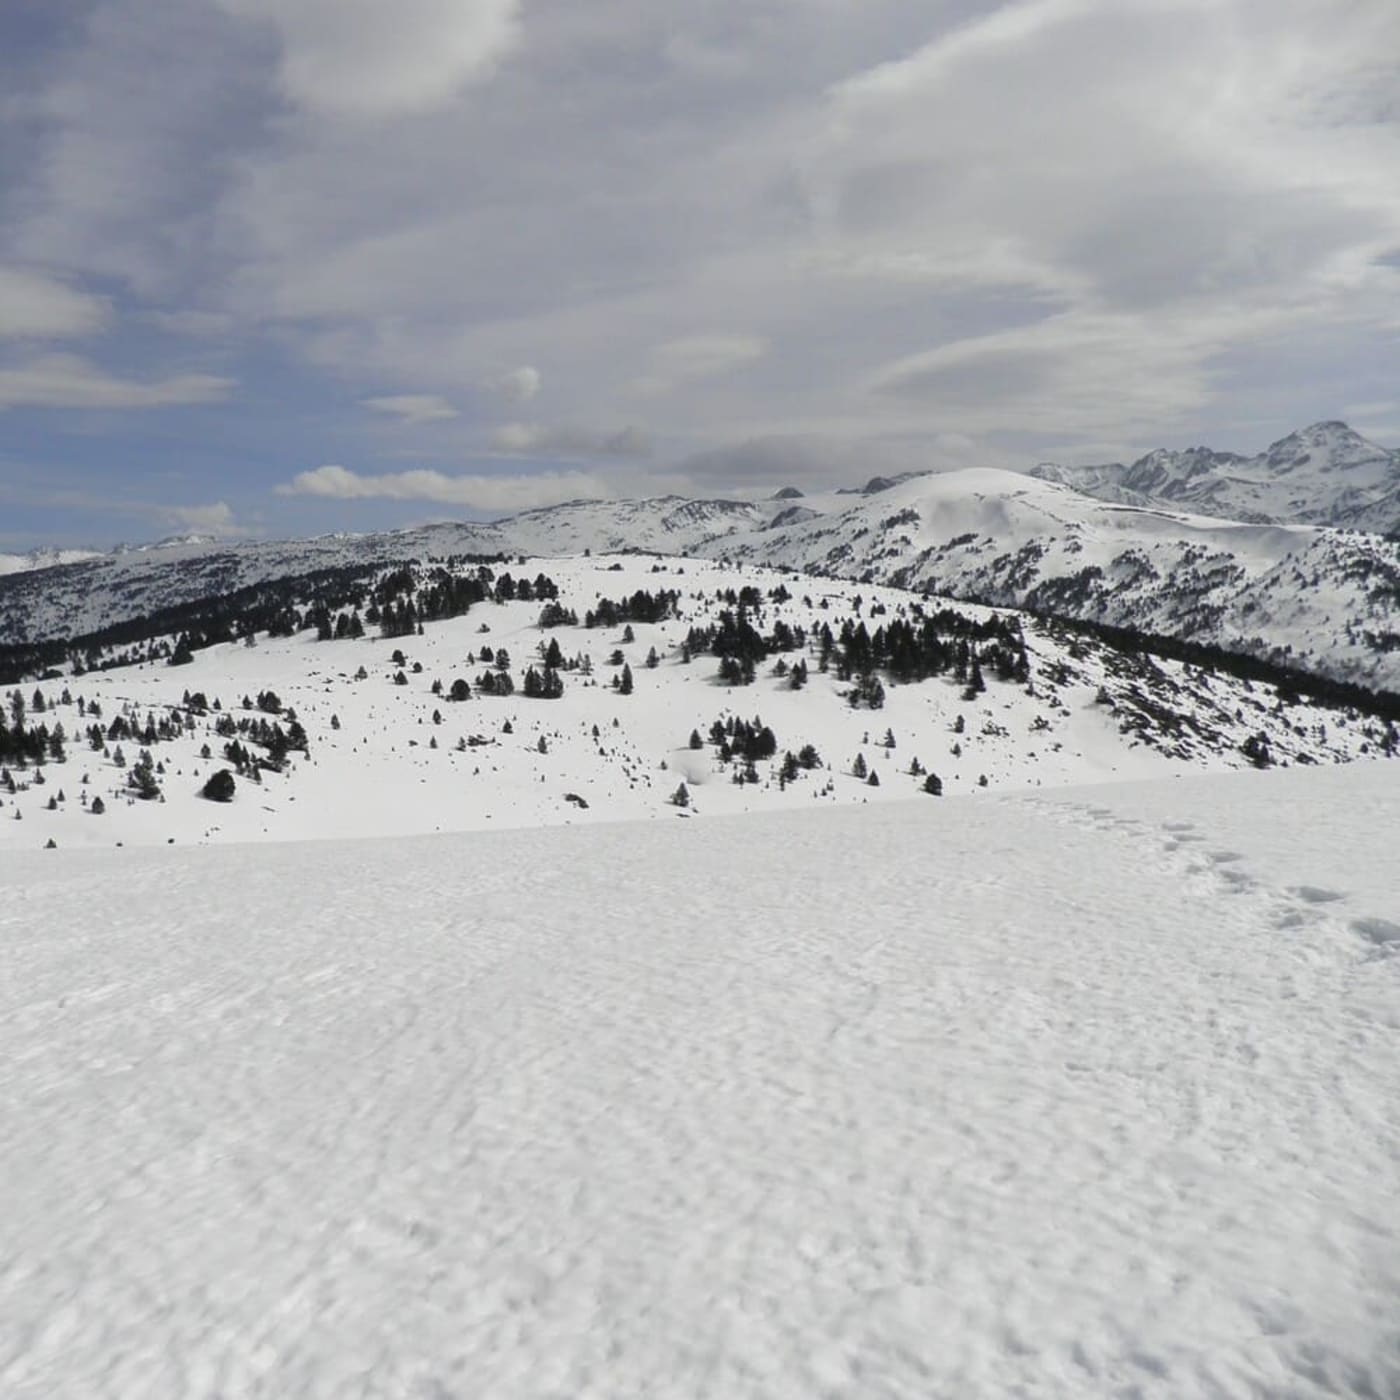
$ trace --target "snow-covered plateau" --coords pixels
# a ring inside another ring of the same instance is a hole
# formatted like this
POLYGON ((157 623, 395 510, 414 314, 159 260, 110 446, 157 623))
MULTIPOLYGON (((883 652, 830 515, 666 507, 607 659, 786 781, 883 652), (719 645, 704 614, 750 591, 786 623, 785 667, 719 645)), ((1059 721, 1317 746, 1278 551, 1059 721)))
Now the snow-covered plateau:
POLYGON ((189 1400, 525 1397, 1382 1397, 1400 1394, 1400 1011, 1400 764, 1358 763, 841 808, 395 839, 0 853, 0 1181, 0 1392, 9 1400, 189 1400))

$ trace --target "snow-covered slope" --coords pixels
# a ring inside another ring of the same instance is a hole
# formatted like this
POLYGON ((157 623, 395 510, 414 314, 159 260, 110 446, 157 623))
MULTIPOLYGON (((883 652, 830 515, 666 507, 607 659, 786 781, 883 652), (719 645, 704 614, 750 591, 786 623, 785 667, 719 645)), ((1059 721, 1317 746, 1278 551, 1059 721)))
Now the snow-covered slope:
POLYGON ((77 549, 40 548, 22 554, 0 553, 0 575, 10 575, 67 564, 76 563, 100 557, 96 551, 77 549))
POLYGON ((424 561, 462 555, 564 555, 638 549, 679 556, 733 532, 763 528, 782 504, 691 500, 672 496, 640 500, 580 501, 529 511, 497 522, 447 523, 365 535, 335 534, 294 541, 174 542, 148 552, 124 550, 31 577, 8 579, 0 587, 0 644, 85 635, 120 622, 200 598, 225 595, 258 584, 327 569, 365 567, 396 561, 424 561))
POLYGON ((1400 899, 1393 879, 1400 765, 1368 765, 885 808, 365 843, 5 854, 4 978, 0 980, 0 1392, 9 1400, 412 1397, 806 1400, 810 1397, 1378 1397, 1400 1395, 1400 1054, 1400 899))
POLYGON ((1065 484, 1103 499, 1144 505, 1157 504, 1235 520, 1260 523, 1306 523, 1352 528, 1383 534, 1400 533, 1400 453, 1373 444, 1339 421, 1320 422, 1284 438, 1253 458, 1197 446, 1180 451, 1157 449, 1131 464, 1068 467, 1046 463, 1035 468, 1031 475, 1065 484))
MULTIPOLYGON (((483 602, 460 617, 426 623, 420 636, 317 642, 313 631, 197 650, 188 664, 136 663, 25 688, 26 725, 66 731, 66 762, 9 770, 13 791, 0 779, 0 848, 307 839, 644 819, 670 821, 787 807, 926 803, 929 771, 949 796, 1275 763, 1329 764, 1394 751, 1400 738, 1379 720, 1280 696, 1275 688, 1119 650, 1033 619, 1005 619, 1027 650, 1024 678, 998 679, 992 635, 979 642, 985 690, 974 695, 955 668, 906 685, 884 670, 880 708, 850 703, 855 680, 841 678, 843 627, 878 630, 927 618, 956 645, 958 627, 906 592, 836 580, 798 580, 756 568, 633 556, 529 561, 520 576, 546 571, 580 624, 540 628, 541 601, 483 602), (746 615, 765 636, 788 627, 795 642, 760 662, 751 685, 721 683, 716 655, 686 647, 693 630, 715 626, 745 587, 761 600, 746 615), (240 774, 228 805, 199 795, 212 773, 229 768, 227 742, 257 747, 235 724, 289 722, 288 708, 308 734, 309 750, 255 783, 240 774), (655 622, 586 627, 600 599, 630 598, 638 591, 678 593, 677 614, 655 622), (741 785, 742 757, 726 758, 711 735, 716 720, 770 728, 775 745, 741 785), (559 646, 564 694, 553 701, 525 697, 523 675, 552 641, 559 646), (159 800, 138 800, 130 776, 144 746, 158 765, 159 800), (516 688, 509 698, 483 694, 481 674, 498 672, 502 647, 516 688), (784 757, 809 745, 818 762, 784 778, 784 757), (836 639, 824 671, 822 628, 836 639), (632 675, 633 693, 619 693, 624 663, 632 675), (807 684, 794 690, 791 672, 801 661, 807 684), (471 698, 449 698, 460 678, 471 698), (257 708, 270 691, 281 710, 257 708), (684 783, 689 805, 672 801, 684 783)), ((1000 616, 990 609, 967 605, 956 614, 979 626, 1000 616)))
POLYGON ((1312 527, 1243 525, 1156 508, 1105 503, 1055 483, 1001 471, 975 470, 925 477, 902 484, 845 511, 753 536, 736 536, 715 547, 727 557, 880 581, 1176 636, 1387 689, 1400 691, 1400 542, 1312 527))

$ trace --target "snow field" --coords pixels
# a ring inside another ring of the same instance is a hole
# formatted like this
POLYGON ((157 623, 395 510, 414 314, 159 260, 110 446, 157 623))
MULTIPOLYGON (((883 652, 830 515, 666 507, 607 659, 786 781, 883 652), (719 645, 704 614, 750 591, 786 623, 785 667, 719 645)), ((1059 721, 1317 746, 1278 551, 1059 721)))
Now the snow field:
POLYGON ((1393 875, 1400 769, 1376 764, 846 809, 816 806, 731 820, 625 824, 377 841, 3 855, 0 1141, 0 1391, 8 1397, 432 1397, 1378 1396, 1400 1393, 1400 1055, 1400 893, 1393 875))
MULTIPOLYGON (((837 632, 859 597, 871 630, 911 601, 908 593, 846 582, 798 579, 698 560, 620 559, 529 560, 515 575, 550 574, 580 618, 602 598, 676 588, 687 617, 658 624, 634 624, 635 642, 621 642, 623 627, 539 629, 540 603, 480 604, 463 617, 427 624, 423 636, 317 643, 311 633, 200 650, 188 666, 139 665, 43 684, 51 703, 63 688, 101 704, 104 727, 127 704, 141 720, 200 690, 239 718, 241 699, 271 689, 294 710, 310 735, 310 758, 293 755, 291 773, 240 785, 232 804, 212 804, 198 795, 209 773, 225 766, 212 712, 186 737, 152 751, 166 766, 163 803, 136 802, 127 788, 128 771, 88 749, 74 704, 51 712, 69 733, 69 760, 46 768, 46 784, 0 796, 0 848, 213 842, 389 835, 632 819, 677 820, 670 798, 684 780, 697 817, 797 806, 931 801, 908 771, 912 757, 940 776, 946 794, 992 791, 1181 773, 1187 766, 1119 733, 1116 714, 1094 702, 1106 674, 1097 652, 1079 662, 1037 630, 1028 636, 1038 695, 989 679, 987 693, 969 702, 951 676, 887 689, 883 710, 850 709, 835 673, 821 675, 811 654, 809 686, 795 693, 765 665, 751 687, 719 685, 713 655, 682 665, 679 648, 691 624, 713 620, 715 589, 786 585, 795 597, 769 613, 813 631, 825 621, 837 632), (570 672, 558 701, 479 697, 457 704, 430 691, 461 676, 474 690, 484 663, 464 660, 485 645, 508 648, 517 685, 538 646, 553 637, 567 656, 590 654, 596 686, 570 672), (710 746, 691 752, 687 737, 725 715, 761 719, 777 733, 778 760, 760 764, 761 784, 736 786, 710 746), (776 772, 784 750, 814 743, 825 765, 780 791, 776 772), (617 647, 635 676, 633 696, 615 694, 607 658, 617 647), (1058 661, 1078 673, 1053 699, 1045 668, 1058 661), (875 788, 851 773, 857 753, 880 776, 875 788), (99 819, 79 803, 84 787, 108 809, 99 819), (404 652, 406 685, 394 685, 394 650, 404 652), (655 670, 644 663, 653 645, 662 660, 655 670), (46 802, 61 789, 66 800, 51 812, 46 802), (485 742, 459 753, 458 742, 477 738, 485 742), (882 748, 886 728, 894 732, 896 748, 882 748)), ((1218 679, 1189 697, 1191 705, 1226 736, 1226 752, 1196 754, 1194 767, 1244 766, 1238 744, 1261 726, 1270 727, 1280 760, 1299 750, 1328 759, 1361 755, 1366 733, 1334 713, 1300 705, 1289 717, 1301 736, 1271 720, 1269 692, 1245 694, 1218 679)), ((139 743, 122 744, 128 766, 136 759, 139 743)), ((991 610, 959 604, 972 617, 991 610)))

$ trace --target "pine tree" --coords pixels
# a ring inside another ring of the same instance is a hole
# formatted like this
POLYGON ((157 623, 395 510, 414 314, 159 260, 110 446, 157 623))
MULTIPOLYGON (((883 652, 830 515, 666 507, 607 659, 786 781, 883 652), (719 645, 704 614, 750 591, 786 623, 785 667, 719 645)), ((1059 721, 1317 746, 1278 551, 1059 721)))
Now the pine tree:
POLYGON ((629 695, 633 693, 634 685, 632 672, 629 665, 624 664, 621 675, 618 688, 621 695, 629 695))
POLYGON ((221 769, 210 776, 202 788, 201 795, 208 800, 226 803, 233 799, 236 789, 234 775, 226 769, 221 769))
POLYGON ((143 749, 135 765, 131 768, 128 778, 128 785, 134 790, 137 797, 143 800, 152 800, 160 796, 160 787, 157 780, 150 751, 143 749))
POLYGON ((866 762, 863 755, 858 753, 852 765, 852 773, 856 778, 864 780, 868 775, 868 770, 866 762))

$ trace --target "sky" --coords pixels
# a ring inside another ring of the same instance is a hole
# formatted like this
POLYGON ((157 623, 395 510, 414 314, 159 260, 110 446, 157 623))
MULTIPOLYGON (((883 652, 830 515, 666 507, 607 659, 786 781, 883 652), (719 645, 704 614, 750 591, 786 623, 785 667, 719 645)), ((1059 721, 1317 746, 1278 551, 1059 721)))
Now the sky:
POLYGON ((486 516, 583 496, 666 493, 745 495, 852 484, 889 471, 1126 460, 1154 447, 1200 443, 1249 453, 1314 420, 1339 417, 1386 446, 1400 441, 1400 4, 1382 0, 709 0, 0 0, 0 549, 147 539, 184 531, 277 536, 486 516))

